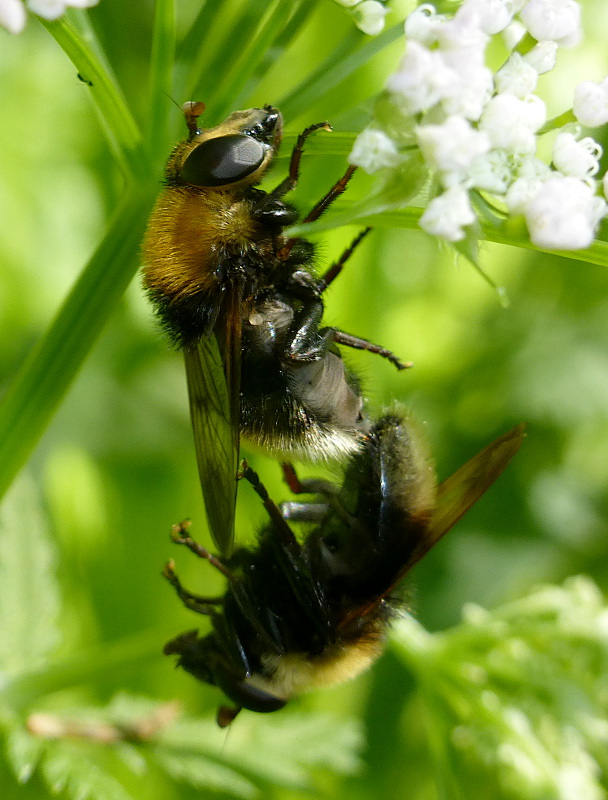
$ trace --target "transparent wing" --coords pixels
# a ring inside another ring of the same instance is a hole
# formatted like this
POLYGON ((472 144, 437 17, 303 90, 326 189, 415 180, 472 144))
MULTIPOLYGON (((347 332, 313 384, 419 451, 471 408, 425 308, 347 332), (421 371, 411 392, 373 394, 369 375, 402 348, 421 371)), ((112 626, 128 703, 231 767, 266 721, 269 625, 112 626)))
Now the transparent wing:
MULTIPOLYGON (((227 384, 225 367, 215 334, 202 339, 195 346, 184 351, 190 410, 199 475, 212 539, 222 555, 229 555, 234 541, 234 522, 237 486, 238 438, 239 429, 238 406, 235 410, 234 393, 239 389, 230 389, 227 384)), ((231 371, 231 383, 236 379, 231 371)))
POLYGON ((521 424, 494 441, 462 466, 451 476, 438 486, 436 504, 428 526, 407 561, 399 571, 395 579, 381 596, 351 611, 340 623, 340 627, 346 627, 354 620, 374 612, 385 597, 391 593, 403 578, 456 523, 471 507, 501 474, 520 447, 524 437, 525 424, 521 424))
POLYGON ((427 554, 443 535, 449 531, 501 474, 520 447, 524 437, 525 424, 520 424, 494 441, 462 466, 452 475, 440 484, 438 488, 435 508, 424 536, 417 545, 401 573, 401 577, 427 554))

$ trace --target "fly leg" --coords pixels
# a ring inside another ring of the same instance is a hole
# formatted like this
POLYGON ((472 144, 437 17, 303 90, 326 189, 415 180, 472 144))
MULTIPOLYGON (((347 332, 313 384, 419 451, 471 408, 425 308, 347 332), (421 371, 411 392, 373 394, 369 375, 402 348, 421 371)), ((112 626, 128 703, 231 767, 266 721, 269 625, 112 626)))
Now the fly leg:
POLYGON ((289 587, 294 601, 298 604, 304 618, 315 627, 317 634, 324 643, 331 641, 331 621, 328 615, 328 609, 323 587, 310 569, 303 555, 302 547, 278 507, 270 498, 266 489, 255 472, 243 461, 243 477, 248 480, 262 501, 273 523, 272 532, 276 563, 289 587))
MULTIPOLYGON (((223 603, 223 597, 210 597, 195 594, 184 588, 175 571, 175 564, 171 559, 165 566, 162 574, 172 586, 186 607, 198 613, 209 616, 217 615, 217 607, 223 603)), ((171 534, 172 541, 186 546, 199 557, 206 560, 230 580, 234 581, 234 577, 221 561, 190 537, 187 531, 191 522, 187 520, 173 526, 171 534)))
POLYGON ((298 477, 294 466, 290 463, 282 463, 281 467, 285 481, 294 494, 315 494, 325 498, 325 502, 317 503, 283 502, 280 507, 284 519, 292 521, 320 523, 325 517, 332 508, 338 517, 351 528, 356 523, 355 519, 344 507, 339 498, 340 492, 340 487, 328 481, 321 479, 308 479, 302 480, 298 477))
POLYGON ((206 597, 195 594, 184 588, 175 572, 175 565, 172 559, 164 567, 162 574, 173 587, 185 606, 189 609, 198 613, 208 616, 214 616, 217 612, 217 607, 223 603, 223 597, 206 597))
MULTIPOLYGON (((300 480, 293 465, 289 463, 282 463, 281 467, 284 479, 292 492, 297 495, 304 494, 313 494, 320 495, 328 500, 340 491, 336 485, 324 480, 314 479, 300 480)), ((279 505, 283 518, 290 521, 319 523, 327 514, 331 507, 331 502, 303 502, 287 501, 279 505)))
POLYGON ((172 526, 171 537, 172 541, 177 544, 183 544, 197 556, 207 561, 220 572, 230 581, 236 580, 233 575, 227 567, 215 556, 211 552, 191 538, 188 533, 188 529, 191 523, 187 520, 172 526))
POLYGON ((403 362, 391 351, 368 340, 357 337, 337 329, 333 329, 333 340, 337 343, 356 349, 363 350, 377 354, 391 362, 399 371, 413 367, 413 362, 409 361, 403 362))
POLYGON ((321 122, 309 126, 299 135, 291 155, 288 175, 271 193, 272 198, 280 198, 290 191, 294 189, 298 182, 301 157, 303 152, 305 142, 310 134, 320 129, 328 131, 332 130, 331 126, 326 122, 321 122))
POLYGON ((354 336, 338 329, 328 327, 319 330, 319 326, 323 313, 323 305, 318 299, 304 305, 296 315, 286 345, 285 351, 290 360, 308 362, 320 359, 330 350, 332 343, 341 344, 356 349, 364 350, 377 354, 393 363, 399 371, 413 366, 412 362, 403 362, 391 351, 366 339, 354 336))
POLYGON ((260 498, 272 522, 281 543, 292 555, 300 555, 301 551, 301 547, 295 536, 276 503, 270 498, 264 485, 255 471, 249 467, 246 461, 242 461, 242 477, 248 481, 260 498))
MULTIPOLYGON (((351 165, 347 169, 343 176, 331 187, 324 197, 319 200, 303 220, 302 223, 312 222, 319 218, 324 211, 345 191, 347 185, 355 171, 356 167, 351 165)), ((280 260, 284 260, 288 258, 295 244, 298 240, 295 238, 291 238, 286 241, 277 254, 280 260)))
POLYGON ((341 272, 346 262, 351 256, 357 247, 367 234, 372 230, 371 227, 365 227, 354 239, 346 250, 342 254, 338 261, 331 265, 318 282, 319 295, 325 290, 341 272))

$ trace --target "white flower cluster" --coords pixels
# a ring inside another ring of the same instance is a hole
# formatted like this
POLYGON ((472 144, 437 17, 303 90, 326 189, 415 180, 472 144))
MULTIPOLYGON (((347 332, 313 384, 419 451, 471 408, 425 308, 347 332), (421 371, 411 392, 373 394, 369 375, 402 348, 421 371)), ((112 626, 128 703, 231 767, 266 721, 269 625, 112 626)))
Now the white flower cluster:
POLYGON ((384 29, 385 17, 388 11, 380 0, 334 0, 340 5, 348 8, 353 19, 357 27, 366 34, 374 36, 379 34, 384 29))
MULTIPOLYGON (((419 6, 405 21, 406 49, 399 68, 388 80, 383 115, 358 137, 349 160, 370 172, 402 166, 415 153, 421 154, 428 173, 435 178, 435 189, 419 223, 425 231, 453 242, 463 239, 476 218, 471 198, 472 192, 492 194, 505 214, 524 216, 532 243, 546 249, 578 249, 590 246, 600 220, 608 213, 608 204, 597 192, 597 176, 602 149, 591 137, 582 137, 579 123, 593 128, 608 122, 608 79, 599 84, 584 82, 577 87, 569 123, 556 134, 550 166, 536 157, 538 135, 546 122, 546 105, 535 92, 538 76, 554 68, 558 48, 577 44, 581 40, 580 5, 576 0, 463 0, 454 15, 439 14, 431 3, 419 6), (511 54, 495 74, 486 65, 486 48, 495 35, 501 35, 511 54), (386 103, 393 119, 386 123, 386 103)), ((604 195, 608 194, 608 178, 603 177, 604 195)))
MULTIPOLYGON (((96 5, 99 0, 27 0, 26 4, 29 11, 47 19, 52 20, 59 18, 65 11, 67 7, 85 8, 96 5)), ((21 0, 0 0, 0 25, 7 29, 10 33, 17 34, 23 30, 26 20, 26 8, 21 0)))

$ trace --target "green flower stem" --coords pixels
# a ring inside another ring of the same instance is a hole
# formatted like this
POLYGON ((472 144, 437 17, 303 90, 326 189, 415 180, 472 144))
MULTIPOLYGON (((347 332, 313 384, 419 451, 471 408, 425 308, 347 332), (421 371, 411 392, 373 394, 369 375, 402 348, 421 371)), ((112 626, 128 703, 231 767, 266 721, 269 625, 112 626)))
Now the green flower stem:
MULTIPOLYGON (((332 132, 320 131, 306 140, 304 155, 332 155, 344 157, 348 155, 352 149, 356 134, 343 132, 332 132)), ((283 134, 281 149, 276 159, 287 159, 291 157, 291 152, 295 144, 298 136, 297 132, 283 134)))
POLYGON ((43 669, 8 680, 4 685, 0 694, 2 704, 10 708, 12 712, 24 711, 42 697, 54 692, 91 682, 98 677, 111 673, 141 670, 142 663, 147 663, 156 657, 161 658, 161 647, 158 643, 163 641, 162 632, 155 628, 118 641, 105 644, 97 650, 89 649, 86 654, 49 665, 43 669))
POLYGON ((538 131, 539 136, 553 131, 559 129, 565 125, 571 123, 576 123, 577 121, 572 110, 568 110, 546 122, 538 131))
MULTIPOLYGON (((290 236, 306 236, 345 225, 368 225, 374 228, 400 228, 416 230, 424 209, 416 207, 412 207, 402 210, 390 211, 375 215, 357 215, 355 206, 344 203, 336 204, 336 213, 330 213, 313 223, 294 225, 286 233, 290 236)), ((608 242, 597 238, 589 248, 578 250, 549 250, 537 247, 529 240, 524 220, 511 218, 498 225, 490 224, 481 220, 481 240, 503 244, 538 252, 546 253, 575 261, 579 261, 608 267, 608 242)))
POLYGON ((0 498, 4 494, 18 471, 23 466, 46 427, 107 319, 138 267, 138 250, 156 186, 146 192, 137 188, 127 193, 118 207, 106 235, 67 298, 47 333, 32 350, 0 405, 0 498))
POLYGON ((103 123, 111 147, 126 180, 144 176, 149 172, 148 161, 144 150, 142 136, 118 85, 105 61, 97 53, 101 51, 96 45, 92 29, 86 27, 86 16, 79 15, 81 31, 64 17, 51 22, 40 17, 40 21, 58 43, 72 62, 81 76, 91 84, 90 90, 93 101, 103 123), (81 30, 87 31, 84 36, 81 30))

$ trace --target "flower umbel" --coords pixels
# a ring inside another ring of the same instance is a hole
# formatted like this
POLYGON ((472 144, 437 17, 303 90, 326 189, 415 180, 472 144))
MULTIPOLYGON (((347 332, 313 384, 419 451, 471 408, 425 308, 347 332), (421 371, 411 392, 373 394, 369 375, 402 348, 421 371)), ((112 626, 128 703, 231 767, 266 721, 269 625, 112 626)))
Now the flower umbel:
POLYGON ((356 141, 350 160, 387 181, 395 163, 405 176, 404 164, 409 159, 422 158, 430 187, 430 201, 419 222, 423 230, 452 242, 461 240, 476 219, 469 193, 483 191, 498 215, 523 215, 532 241, 538 248, 570 250, 588 247, 592 242, 599 222, 608 211, 606 201, 598 194, 600 145, 571 123, 576 119, 588 127, 608 123, 608 79, 598 84, 587 81, 577 86, 568 123, 555 137, 552 161, 546 165, 536 157, 539 136, 555 125, 547 125, 545 103, 536 93, 538 77, 554 68, 559 48, 572 46, 580 40, 580 4, 574 0, 462 0, 454 14, 439 14, 430 2, 419 6, 405 21, 406 49, 397 71, 390 76, 370 127, 377 143, 382 142, 383 160, 367 129, 356 141), (486 62, 488 44, 498 35, 512 52, 494 74, 486 62), (414 147, 410 136, 398 134, 399 130, 416 133, 414 147), (383 132, 393 145, 380 138, 383 132))

